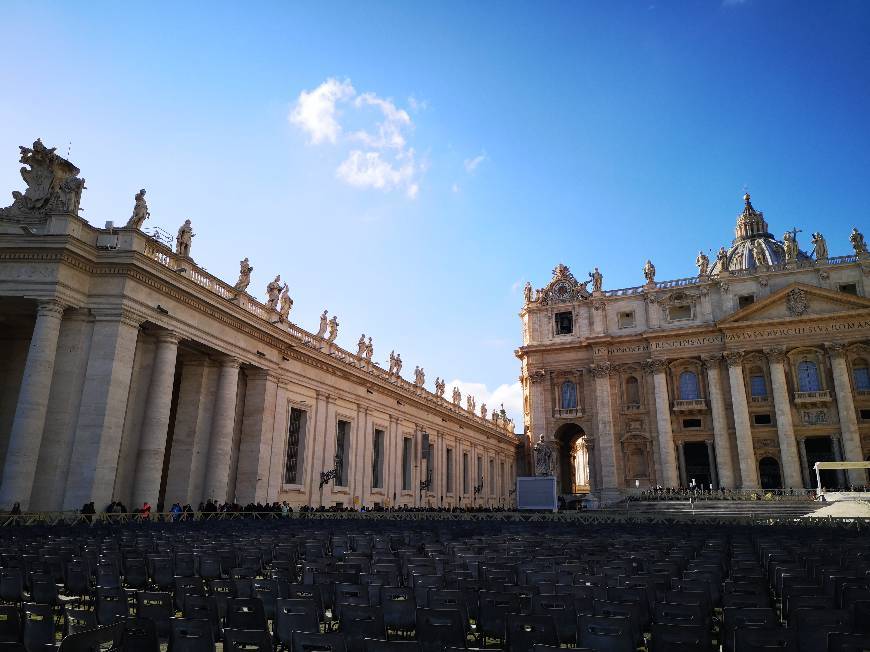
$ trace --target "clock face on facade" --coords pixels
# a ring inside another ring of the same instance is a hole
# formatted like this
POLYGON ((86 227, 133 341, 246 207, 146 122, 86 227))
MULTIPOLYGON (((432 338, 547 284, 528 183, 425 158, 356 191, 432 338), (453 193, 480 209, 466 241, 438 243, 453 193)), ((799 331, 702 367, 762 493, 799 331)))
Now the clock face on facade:
POLYGON ((568 284, 564 282, 560 282, 554 286, 553 291, 554 296, 558 299, 566 299, 570 297, 570 288, 568 284))

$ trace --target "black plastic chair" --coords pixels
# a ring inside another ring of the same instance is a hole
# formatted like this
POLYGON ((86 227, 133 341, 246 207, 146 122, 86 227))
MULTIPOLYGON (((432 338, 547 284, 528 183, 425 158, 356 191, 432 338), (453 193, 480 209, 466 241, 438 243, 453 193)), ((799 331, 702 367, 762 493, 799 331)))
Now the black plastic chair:
POLYGON ((21 603, 24 599, 24 576, 21 568, 2 568, 0 571, 0 600, 7 602, 21 603))
POLYGON ((51 605, 26 603, 23 609, 23 643, 29 652, 35 652, 46 647, 55 645, 55 628, 53 611, 51 605))
POLYGON ((227 610, 225 620, 225 628, 237 630, 250 630, 267 631, 267 622, 262 603, 259 599, 251 598, 230 598, 227 602, 227 610))
POLYGON ((364 652, 422 652, 422 648, 420 643, 416 641, 392 641, 368 638, 364 640, 364 652))
POLYGON ((799 652, 796 630, 779 627, 740 627, 734 631, 734 652, 769 652, 773 650, 781 652, 799 652))
POLYGON ((110 588, 98 587, 97 592, 97 603, 96 612, 98 624, 104 626, 111 625, 127 618, 129 614, 129 610, 127 602, 127 597, 123 590, 119 588, 110 588))
POLYGON ((276 603, 276 611, 273 626, 273 633, 278 644, 289 650, 292 643, 292 634, 296 631, 310 633, 319 633, 319 620, 317 606, 313 599, 306 600, 302 599, 279 599, 276 603))
POLYGON ((510 652, 531 652, 536 644, 559 646, 560 642, 557 626, 554 618, 551 614, 541 615, 509 614, 507 620, 507 626, 506 630, 507 642, 506 649, 510 652))
POLYGON ((0 642, 21 642, 21 632, 22 628, 21 615, 18 607, 11 605, 0 605, 0 642))
POLYGON ((441 652, 441 647, 448 646, 465 647, 467 638, 465 624, 460 610, 444 610, 420 608, 416 612, 416 637, 421 643, 424 652, 441 652))
POLYGON ((221 638, 221 620, 217 604, 217 599, 213 596, 203 596, 191 595, 186 597, 182 613, 185 620, 207 620, 211 626, 213 639, 217 641, 221 638))
POLYGON ((95 652, 110 646, 117 649, 121 643, 121 637, 122 623, 111 625, 103 626, 66 636, 60 643, 60 652, 95 652))
POLYGON ((340 632, 345 636, 347 646, 351 652, 363 652, 363 639, 368 638, 384 638, 386 634, 383 613, 380 607, 375 607, 359 605, 343 605, 339 621, 340 632))
POLYGON ((223 650, 226 652, 272 652, 272 642, 268 632, 260 630, 246 630, 224 629, 224 637, 223 650))
POLYGON ((720 630, 720 637, 723 643, 724 652, 732 652, 734 648, 734 633, 738 628, 765 627, 775 627, 779 625, 779 619, 772 608, 746 608, 726 607, 723 612, 723 624, 720 630))
POLYGON ((707 627, 703 625, 680 625, 653 623, 651 634, 650 652, 671 652, 675 651, 684 652, 712 652, 712 643, 710 633, 707 627))
POLYGON ((158 636, 162 639, 168 638, 170 631, 170 620, 174 615, 172 597, 170 593, 141 591, 136 594, 137 602, 137 607, 136 614, 139 619, 147 619, 154 622, 158 636))
POLYGON ((211 623, 207 620, 192 620, 184 618, 171 618, 170 623, 170 632, 168 652, 213 652, 215 648, 215 641, 211 623))
POLYGON ((268 620, 273 620, 275 616, 276 602, 279 597, 279 588, 277 580, 265 579, 254 579, 252 582, 252 597, 262 600, 265 614, 268 620))
POLYGON ((202 578, 194 577, 176 577, 174 591, 174 603, 176 611, 183 611, 185 598, 189 595, 205 596, 205 586, 202 578))
POLYGON ((326 633, 317 633, 293 632, 292 652, 347 652, 347 649, 344 637, 340 634, 334 632, 326 633))
POLYGON ((160 652, 160 644, 157 627, 154 621, 147 618, 140 618, 129 618, 120 624, 121 636, 120 649, 126 652, 160 652))
POLYGON ((590 648, 564 647, 552 646, 540 644, 536 644, 533 648, 533 652, 594 652, 596 651, 590 648))
POLYGON ((590 615, 580 615, 578 619, 578 625, 577 644, 582 647, 588 647, 603 652, 635 652, 634 642, 635 638, 630 620, 626 617, 614 617, 590 615))
POLYGON ((506 640, 507 616, 512 613, 521 613, 520 596, 516 594, 487 591, 481 591, 478 595, 478 611, 477 628, 484 647, 487 639, 493 639, 501 641, 506 640))
POLYGON ((69 603, 65 608, 65 635, 77 633, 98 627, 97 619, 97 615, 95 611, 88 609, 79 608, 69 603))
POLYGON ((828 633, 827 652, 865 652, 870 649, 870 634, 842 633, 828 633))
POLYGON ((818 650, 824 650, 827 643, 827 637, 829 633, 850 632, 852 628, 852 618, 850 613, 845 610, 799 609, 793 612, 789 623, 791 628, 797 631, 800 652, 814 652, 818 650))
POLYGON ((532 613, 538 615, 549 615, 555 620, 560 643, 576 643, 576 632, 577 614, 573 596, 553 594, 555 595, 537 595, 532 597, 532 613))

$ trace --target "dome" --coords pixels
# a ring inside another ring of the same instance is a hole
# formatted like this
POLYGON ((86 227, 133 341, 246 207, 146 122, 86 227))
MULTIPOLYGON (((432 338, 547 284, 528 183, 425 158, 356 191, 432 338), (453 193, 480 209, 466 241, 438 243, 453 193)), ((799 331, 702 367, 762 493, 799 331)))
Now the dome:
MULTIPOLYGON (((784 263, 786 259, 784 242, 776 239, 768 230, 768 226, 761 211, 757 211, 751 204, 749 193, 744 195, 745 209, 738 215, 735 230, 735 238, 731 246, 724 255, 720 252, 710 270, 710 274, 718 274, 724 271, 733 272, 749 269, 754 271, 757 267, 756 250, 761 254, 767 265, 774 266, 784 263)), ((797 261, 812 260, 805 252, 798 250, 797 261)))

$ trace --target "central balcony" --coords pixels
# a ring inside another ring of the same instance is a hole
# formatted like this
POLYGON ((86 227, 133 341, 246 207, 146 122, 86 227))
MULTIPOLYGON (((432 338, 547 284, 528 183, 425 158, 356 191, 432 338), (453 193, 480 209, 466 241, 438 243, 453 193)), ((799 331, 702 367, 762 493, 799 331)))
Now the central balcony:
POLYGON ((582 409, 578 407, 579 408, 559 409, 554 409, 553 413, 554 418, 579 418, 583 416, 582 409))
POLYGON ((794 392, 794 402, 799 405, 808 405, 829 403, 831 400, 831 395, 829 390, 823 390, 817 391, 794 392))
POLYGON ((689 400, 675 400, 673 403, 673 410, 679 412, 695 412, 706 411, 707 409, 706 401, 703 399, 693 399, 689 400))

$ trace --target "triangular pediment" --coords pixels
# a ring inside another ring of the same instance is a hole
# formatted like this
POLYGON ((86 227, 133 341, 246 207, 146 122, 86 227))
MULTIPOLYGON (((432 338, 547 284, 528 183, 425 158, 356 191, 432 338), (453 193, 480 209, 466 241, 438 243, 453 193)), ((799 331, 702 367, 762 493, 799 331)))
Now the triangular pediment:
POLYGON ((790 319, 798 319, 838 315, 870 310, 870 299, 846 293, 799 283, 793 283, 768 297, 739 310, 719 322, 719 326, 725 326, 756 322, 790 319))

